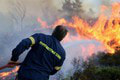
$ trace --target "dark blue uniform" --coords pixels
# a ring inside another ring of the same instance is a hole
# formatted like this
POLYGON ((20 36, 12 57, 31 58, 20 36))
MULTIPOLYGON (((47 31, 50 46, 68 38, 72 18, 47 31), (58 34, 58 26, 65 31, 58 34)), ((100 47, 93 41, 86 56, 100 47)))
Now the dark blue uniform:
POLYGON ((20 68, 18 72, 18 80, 47 80, 49 79, 49 75, 53 75, 54 74, 58 71, 59 71, 65 59, 65 52, 59 41, 54 37, 50 35, 40 34, 42 33, 38 33, 36 34, 35 34, 28 38, 22 40, 12 52, 12 56, 11 60, 13 61, 17 61, 19 57, 19 55, 25 51, 27 48, 28 50, 30 46, 31 48, 31 49, 28 53, 20 68))

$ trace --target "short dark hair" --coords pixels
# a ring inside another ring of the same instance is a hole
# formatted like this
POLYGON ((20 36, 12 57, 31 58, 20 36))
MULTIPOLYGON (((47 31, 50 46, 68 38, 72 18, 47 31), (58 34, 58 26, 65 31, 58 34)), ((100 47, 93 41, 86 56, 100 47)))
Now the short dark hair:
POLYGON ((68 31, 65 26, 61 25, 60 25, 56 26, 56 27, 53 32, 52 35, 53 36, 58 40, 60 41, 63 40, 63 39, 66 35, 68 31))

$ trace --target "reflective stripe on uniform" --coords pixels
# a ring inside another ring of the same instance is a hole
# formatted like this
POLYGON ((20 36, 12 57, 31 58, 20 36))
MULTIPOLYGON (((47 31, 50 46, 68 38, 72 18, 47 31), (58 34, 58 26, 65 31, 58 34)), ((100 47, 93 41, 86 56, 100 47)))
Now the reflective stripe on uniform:
POLYGON ((41 41, 39 43, 49 51, 53 54, 59 59, 61 59, 61 56, 51 48, 46 45, 46 44, 41 41))
POLYGON ((60 70, 61 68, 61 66, 57 66, 56 65, 55 70, 60 70))
POLYGON ((35 39, 33 37, 29 37, 29 38, 31 41, 32 42, 31 45, 32 47, 35 43, 35 39))

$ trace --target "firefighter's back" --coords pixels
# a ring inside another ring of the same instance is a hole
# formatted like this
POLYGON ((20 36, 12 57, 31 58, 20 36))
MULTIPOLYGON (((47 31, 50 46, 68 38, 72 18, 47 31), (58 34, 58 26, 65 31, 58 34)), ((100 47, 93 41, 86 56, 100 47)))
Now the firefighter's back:
MULTIPOLYGON (((48 80, 49 76, 54 69, 56 65, 59 65, 57 64, 61 61, 63 62, 65 58, 65 52, 59 41, 54 37, 50 35, 41 34, 41 33, 39 34, 35 34, 35 43, 36 41, 35 45, 32 46, 30 51, 29 51, 18 72, 18 75, 19 79, 21 78, 19 77, 32 80, 48 80)), ((25 80, 23 79, 21 79, 21 80, 25 80)))

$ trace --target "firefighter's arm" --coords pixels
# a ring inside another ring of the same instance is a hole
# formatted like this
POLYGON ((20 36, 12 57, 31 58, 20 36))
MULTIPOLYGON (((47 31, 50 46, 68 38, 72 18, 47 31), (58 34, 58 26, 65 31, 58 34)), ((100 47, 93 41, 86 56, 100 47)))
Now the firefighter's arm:
POLYGON ((54 70, 49 74, 52 75, 53 75, 58 72, 61 68, 61 66, 56 66, 55 68, 54 66, 54 70))
POLYGON ((7 65, 5 65, 9 68, 12 68, 21 64, 20 62, 13 61, 9 61, 7 65))
POLYGON ((19 58, 20 54, 22 54, 25 50, 30 48, 32 46, 38 42, 38 38, 37 40, 38 36, 38 34, 35 34, 30 37, 25 39, 24 39, 17 45, 15 49, 13 49, 12 54, 11 61, 15 61, 16 62, 19 58))
POLYGON ((54 75, 56 73, 60 70, 63 64, 64 60, 60 60, 60 62, 55 66, 53 70, 50 74, 50 75, 54 75))

